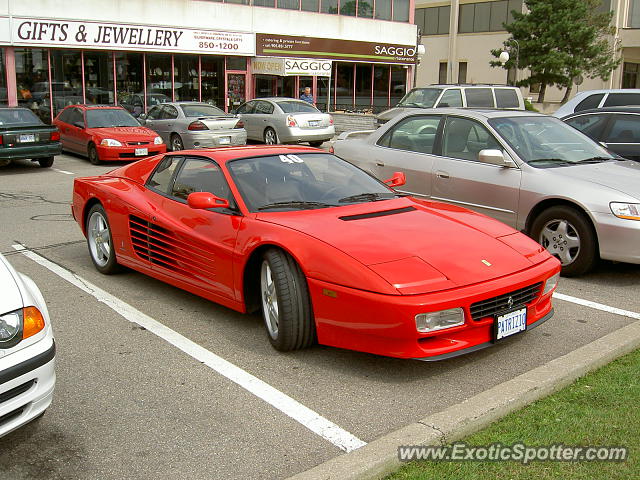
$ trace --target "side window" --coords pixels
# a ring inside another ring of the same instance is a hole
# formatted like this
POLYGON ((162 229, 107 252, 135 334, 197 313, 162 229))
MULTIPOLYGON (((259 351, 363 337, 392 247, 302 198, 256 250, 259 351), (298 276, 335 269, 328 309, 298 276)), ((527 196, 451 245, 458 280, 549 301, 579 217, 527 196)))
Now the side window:
POLYGON ((481 124, 473 120, 456 117, 448 117, 446 121, 443 139, 443 156, 460 159, 477 161, 479 151, 486 149, 503 149, 490 132, 481 124))
POLYGON ((68 123, 73 125, 76 126, 83 125, 79 128, 84 128, 84 118, 82 112, 77 108, 72 108, 69 115, 69 119, 68 123))
POLYGON ((231 200, 230 190, 222 172, 218 165, 209 160, 200 158, 187 158, 176 177, 173 187, 171 191, 171 195, 186 201, 189 194, 196 192, 209 192, 219 197, 231 200))
POLYGON ((71 115, 71 111, 74 109, 68 108, 64 110, 63 110, 60 115, 58 119, 59 119, 59 121, 66 123, 71 123, 69 120, 71 115))
POLYGON ((167 120, 175 119, 178 117, 178 113, 176 108, 170 105, 164 105, 162 110, 161 119, 169 119, 167 120))
POLYGON ((147 186, 160 191, 163 193, 168 193, 172 177, 177 166, 183 158, 182 156, 168 155, 159 163, 154 172, 147 182, 147 186))
POLYGON ((438 116, 415 116, 409 117, 399 123, 383 136, 379 143, 380 145, 395 149, 429 154, 433 153, 433 148, 435 143, 437 131, 442 117, 438 116))
POLYGON ((150 109, 148 113, 147 118, 151 120, 157 120, 160 118, 162 106, 155 106, 150 109))
POLYGON ((253 113, 255 105, 255 102, 247 102, 239 107, 237 110, 238 115, 239 114, 248 114, 253 113))
POLYGON ((506 108, 504 109, 518 108, 520 107, 519 98, 515 90, 516 89, 496 88, 494 91, 496 99, 496 104, 497 108, 506 108))
POLYGON ((257 103, 256 101, 255 113, 262 114, 272 114, 274 110, 274 106, 271 104, 267 102, 263 101, 258 101, 257 103))
POLYGON ((604 96, 604 93, 590 95, 586 98, 577 104, 573 112, 583 111, 584 110, 596 108, 599 106, 600 102, 604 96))
POLYGON ((570 119, 565 122, 595 140, 599 140, 607 123, 608 115, 584 114, 570 119))
POLYGON ((640 105, 640 94, 634 93, 610 93, 606 99, 603 106, 605 107, 612 106, 640 105))
POLYGON ((445 91, 442 96, 437 106, 438 107, 462 107, 462 98, 460 89, 450 89, 445 91))
POLYGON ((610 132, 607 137, 606 142, 611 143, 636 143, 640 142, 640 118, 632 115, 616 115, 610 132))
POLYGON ((490 88, 466 88, 465 93, 467 107, 494 108, 494 103, 492 91, 490 88))

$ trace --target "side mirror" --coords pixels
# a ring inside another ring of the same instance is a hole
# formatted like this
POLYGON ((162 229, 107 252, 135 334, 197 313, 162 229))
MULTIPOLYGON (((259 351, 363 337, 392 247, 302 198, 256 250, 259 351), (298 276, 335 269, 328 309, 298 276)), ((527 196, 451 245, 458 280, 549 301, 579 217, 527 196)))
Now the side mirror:
POLYGON ((396 187, 404 185, 406 182, 406 177, 404 173, 402 172, 394 172, 393 177, 389 179, 384 181, 384 183, 391 187, 396 187))
POLYGON ((506 167, 512 167, 516 166, 514 162, 509 158, 505 157, 502 151, 495 149, 483 149, 478 154, 478 160, 483 163, 506 167))
POLYGON ((143 113, 140 113, 137 118, 141 121, 145 121, 147 117, 147 115, 143 113))
POLYGON ((195 192, 188 195, 187 200, 190 207, 194 209, 225 208, 229 208, 229 204, 228 200, 218 197, 209 192, 195 192))

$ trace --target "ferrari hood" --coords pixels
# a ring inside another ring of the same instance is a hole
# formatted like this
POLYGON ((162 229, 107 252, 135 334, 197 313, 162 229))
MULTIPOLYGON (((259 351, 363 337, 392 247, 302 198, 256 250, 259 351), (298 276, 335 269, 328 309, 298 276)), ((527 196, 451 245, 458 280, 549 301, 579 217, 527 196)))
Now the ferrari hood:
POLYGON ((331 245, 354 258, 382 277, 402 294, 415 294, 457 287, 494 279, 527 268, 548 258, 548 254, 540 245, 500 222, 461 208, 434 202, 426 202, 404 198, 395 200, 354 205, 345 207, 299 212, 287 212, 260 214, 259 219, 301 231, 331 245))

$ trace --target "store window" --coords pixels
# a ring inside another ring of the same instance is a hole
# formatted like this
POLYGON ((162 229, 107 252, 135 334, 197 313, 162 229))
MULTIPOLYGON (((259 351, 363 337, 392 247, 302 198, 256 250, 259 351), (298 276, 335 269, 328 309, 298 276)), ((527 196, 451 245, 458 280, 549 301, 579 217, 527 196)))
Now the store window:
POLYGON ((351 110, 353 107, 354 72, 354 65, 349 63, 336 63, 336 69, 335 98, 336 110, 351 110))
MULTIPOLYGON (((143 54, 139 53, 116 52, 115 57, 116 87, 118 104, 122 106, 136 116, 144 112, 144 92, 143 69, 143 54)), ((151 107, 149 98, 147 98, 147 108, 151 107)), ((168 100, 167 96, 163 96, 168 100)))
POLYGON ((513 20, 512 11, 522 12, 523 0, 499 0, 499 1, 475 3, 460 5, 459 16, 459 33, 465 33, 495 31, 504 31, 504 24, 510 24, 513 20))
POLYGON ((368 64, 356 64, 355 89, 355 106, 357 110, 367 110, 371 108, 372 84, 372 65, 368 64))
POLYGON ((324 13, 329 13, 333 14, 338 13, 338 0, 321 0, 321 12, 324 13))
POLYGON ((329 77, 317 77, 316 96, 316 106, 319 110, 324 111, 329 111, 328 105, 332 102, 328 99, 329 93, 333 91, 333 79, 329 77))
POLYGON ((392 0, 375 0, 375 18, 382 20, 391 20, 391 4, 392 0))
POLYGON ((6 78, 5 61, 5 53, 4 49, 0 49, 0 106, 4 106, 8 105, 8 95, 6 78))
POLYGON ((374 0, 358 0, 358 17, 367 18, 373 18, 374 0))
POLYGON ((115 104, 114 89, 113 66, 113 54, 109 52, 84 51, 84 58, 85 97, 86 103, 93 104, 115 104))
POLYGON ((247 57, 226 57, 226 66, 227 70, 243 71, 247 71, 247 57))
POLYGON ((390 67, 385 65, 374 65, 373 84, 373 107, 374 113, 378 113, 389 107, 389 83, 390 67))
POLYGON ((224 110, 224 59, 219 57, 207 56, 201 56, 201 85, 202 101, 216 106, 224 110))
MULTIPOLYGON (((51 102, 44 102, 52 105, 54 118, 65 106, 84 103, 83 94, 81 58, 81 52, 70 50, 50 50, 51 66, 51 78, 52 76, 51 89, 53 94, 53 98, 51 102)), ((45 98, 48 98, 48 92, 45 98)))
POLYGON ((396 105, 402 98, 406 92, 407 72, 407 68, 402 66, 395 66, 395 65, 391 67, 390 101, 391 105, 396 105))
POLYGON ((49 91, 49 79, 48 54, 46 49, 17 48, 13 51, 15 55, 17 95, 18 105, 24 107, 29 108, 42 120, 46 123, 51 123, 49 91))
POLYGON ((393 20, 400 22, 409 22, 409 10, 410 4, 409 0, 393 0, 393 20))
POLYGON ((299 0, 277 0, 277 8, 282 9, 289 9, 296 10, 300 9, 299 0))
POLYGON ((147 95, 154 94, 160 94, 165 96, 170 102, 173 97, 172 92, 171 65, 171 55, 161 54, 146 54, 146 61, 147 70, 146 75, 146 91, 147 95))
POLYGON ((438 79, 439 77, 438 83, 441 84, 446 84, 447 82, 447 62, 440 62, 439 65, 439 74, 438 79))
POLYGON ((174 55, 174 88, 176 101, 200 101, 199 88, 199 64, 197 55, 174 55))

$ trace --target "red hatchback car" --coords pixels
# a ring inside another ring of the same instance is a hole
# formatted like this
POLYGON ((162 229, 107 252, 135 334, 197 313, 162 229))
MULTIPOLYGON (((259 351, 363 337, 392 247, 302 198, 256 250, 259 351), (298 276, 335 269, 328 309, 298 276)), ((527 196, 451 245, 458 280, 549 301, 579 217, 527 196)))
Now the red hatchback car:
POLYGON ((96 165, 106 161, 116 161, 140 159, 166 152, 166 146, 156 132, 140 125, 136 119, 123 108, 115 106, 95 105, 72 105, 63 109, 53 121, 60 131, 61 143, 64 150, 88 156, 91 163, 96 165))

